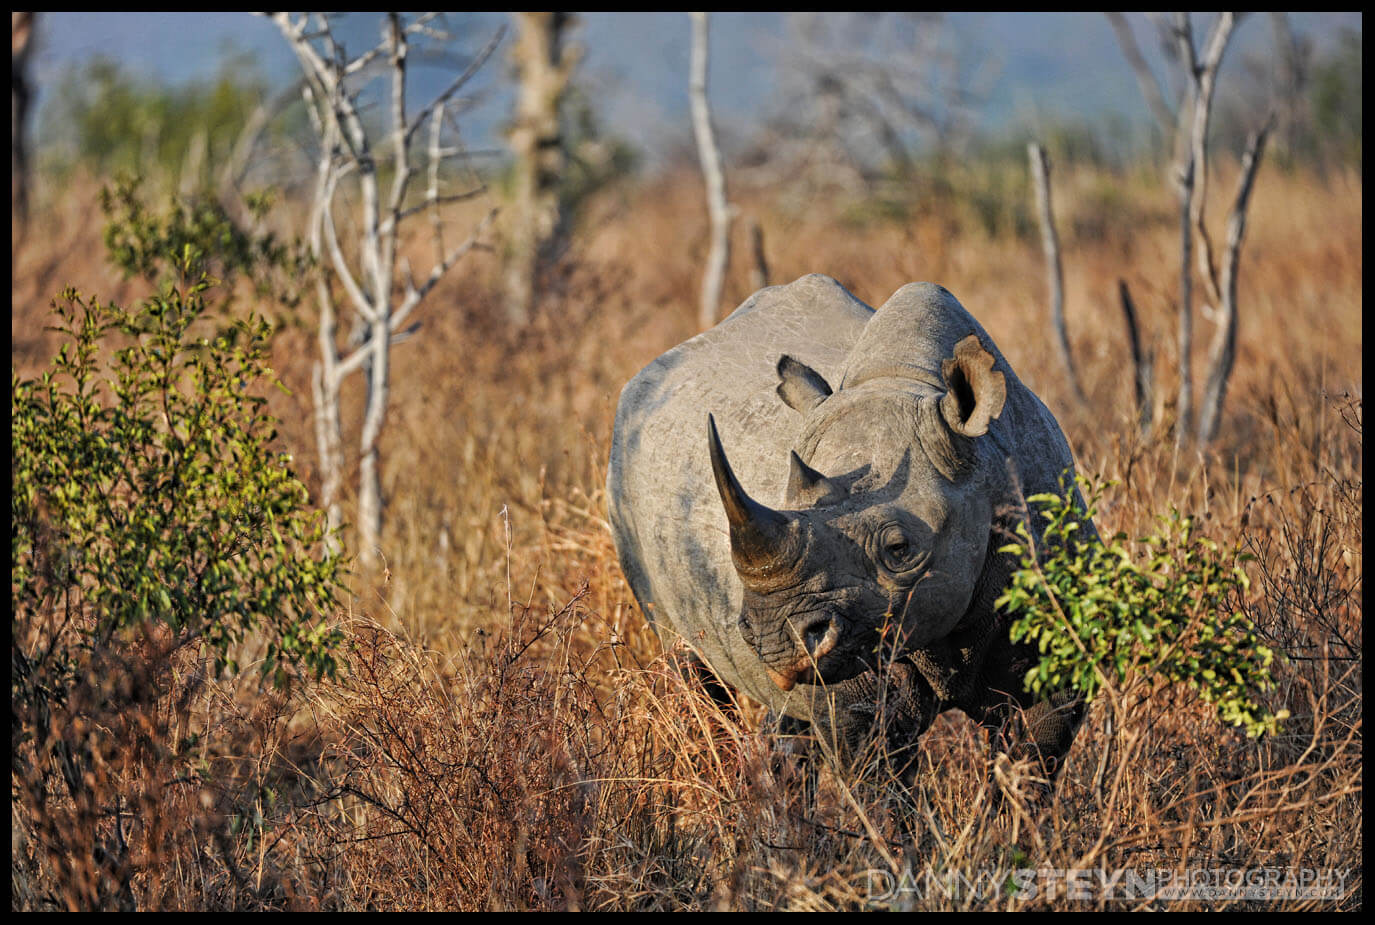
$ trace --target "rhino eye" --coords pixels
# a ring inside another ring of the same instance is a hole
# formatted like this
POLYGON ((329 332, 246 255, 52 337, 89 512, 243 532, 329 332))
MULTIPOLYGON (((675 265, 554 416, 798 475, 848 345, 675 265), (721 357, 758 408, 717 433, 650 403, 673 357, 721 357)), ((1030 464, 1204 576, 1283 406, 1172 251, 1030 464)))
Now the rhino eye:
POLYGON ((888 571, 896 573, 903 572, 912 566, 916 557, 916 550, 900 527, 891 523, 880 532, 878 547, 880 564, 888 571))

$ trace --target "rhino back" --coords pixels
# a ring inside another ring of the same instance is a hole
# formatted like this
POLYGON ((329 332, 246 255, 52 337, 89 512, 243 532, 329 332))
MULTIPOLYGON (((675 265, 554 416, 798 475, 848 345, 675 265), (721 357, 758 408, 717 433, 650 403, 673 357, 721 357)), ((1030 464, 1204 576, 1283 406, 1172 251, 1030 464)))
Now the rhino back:
POLYGON ((706 439, 707 415, 712 413, 738 476, 755 498, 770 506, 782 503, 787 475, 787 452, 796 434, 800 418, 778 397, 776 365, 781 354, 789 354, 837 383, 850 350, 874 312, 830 277, 813 274, 787 285, 762 289, 717 326, 668 351, 649 364, 626 385, 620 397, 608 467, 608 513, 623 571, 642 609, 666 645, 681 636, 718 672, 757 699, 773 705, 780 695, 736 629, 743 589, 731 563, 727 520, 714 484, 706 439))

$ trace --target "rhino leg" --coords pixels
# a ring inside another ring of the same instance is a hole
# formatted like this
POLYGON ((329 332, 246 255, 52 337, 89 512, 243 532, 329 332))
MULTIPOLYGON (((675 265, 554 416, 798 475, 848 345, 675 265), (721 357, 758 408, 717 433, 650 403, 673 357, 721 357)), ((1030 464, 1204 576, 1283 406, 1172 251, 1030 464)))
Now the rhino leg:
POLYGON ((815 745, 810 722, 771 710, 767 712, 764 722, 764 728, 772 732, 772 746, 770 761, 775 780, 783 780, 795 773, 800 774, 802 786, 801 799, 802 811, 809 816, 815 813, 818 787, 818 769, 812 753, 815 745))
POLYGON ((981 722, 991 730, 991 745, 994 756, 1000 753, 1015 761, 1031 759, 1038 774, 1046 783, 1040 796, 1048 796, 1064 764, 1063 760, 1072 745, 1075 735, 1086 713, 1086 703, 1075 695, 1062 693, 1023 705, 1010 699, 990 710, 981 722))
POLYGON ((1024 677, 1040 657, 1034 646, 1012 641, 990 606, 987 620, 976 625, 964 638, 951 637, 954 644, 938 655, 942 665, 956 666, 945 685, 950 701, 990 732, 993 755, 1004 754, 1015 762, 1028 757, 1037 764, 1037 775, 1053 786, 1086 712, 1084 702, 1075 694, 1059 693, 1040 698, 1024 690, 1024 677))
POLYGON ((918 739, 931 723, 939 710, 938 699, 921 674, 907 661, 899 660, 888 665, 882 677, 871 671, 833 686, 835 708, 831 718, 834 731, 834 741, 842 760, 851 764, 864 763, 876 759, 884 761, 903 779, 909 778, 916 765, 918 739))
POLYGON ((1018 718, 1022 725, 1021 734, 1008 755, 1014 759, 1028 757, 1038 760, 1049 778, 1053 780, 1058 774, 1086 712, 1085 703, 1073 695, 1059 695, 1050 699, 1037 702, 1020 712, 1018 718))
POLYGON ((788 761, 800 762, 803 775, 803 807, 808 814, 814 811, 818 782, 817 748, 833 754, 844 766, 855 767, 878 761, 886 763, 895 780, 910 788, 917 767, 917 740, 934 719, 939 705, 932 691, 912 665, 896 661, 881 680, 873 671, 828 687, 828 702, 834 706, 829 716, 813 724, 770 710, 764 726, 775 733, 774 772, 780 773, 788 761))

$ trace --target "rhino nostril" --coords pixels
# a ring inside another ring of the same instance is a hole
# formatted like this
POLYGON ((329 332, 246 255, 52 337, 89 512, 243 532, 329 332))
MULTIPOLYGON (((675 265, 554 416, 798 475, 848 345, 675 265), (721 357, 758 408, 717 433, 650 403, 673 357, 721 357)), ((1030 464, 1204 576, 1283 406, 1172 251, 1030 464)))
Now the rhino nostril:
POLYGON ((835 620, 831 618, 825 618, 814 621, 808 626, 803 635, 804 646, 813 659, 820 659, 834 648, 838 631, 835 620))

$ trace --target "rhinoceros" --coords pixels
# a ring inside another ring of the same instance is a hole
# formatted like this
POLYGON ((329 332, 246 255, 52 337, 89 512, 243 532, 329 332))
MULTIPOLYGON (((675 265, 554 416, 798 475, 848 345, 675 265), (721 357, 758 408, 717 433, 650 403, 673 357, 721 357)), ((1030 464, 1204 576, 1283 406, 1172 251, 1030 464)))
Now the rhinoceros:
POLYGON ((993 606, 1015 567, 1002 548, 1028 494, 1059 491, 1075 465, 1067 441, 1049 410, 1017 377, 984 329, 944 287, 928 283, 906 284, 875 311, 827 276, 811 275, 757 292, 722 322, 658 357, 627 383, 620 395, 608 467, 608 513, 622 569, 640 607, 665 645, 684 642, 717 679, 853 752, 884 735, 891 752, 908 751, 939 712, 956 707, 995 732, 994 747, 1039 759, 1052 775, 1067 751, 1084 709, 1069 693, 1037 701, 1022 686, 1037 653, 1010 639, 1006 620, 993 606))

